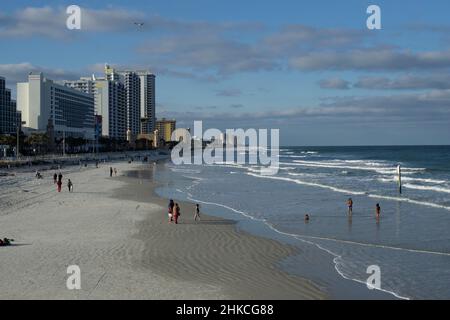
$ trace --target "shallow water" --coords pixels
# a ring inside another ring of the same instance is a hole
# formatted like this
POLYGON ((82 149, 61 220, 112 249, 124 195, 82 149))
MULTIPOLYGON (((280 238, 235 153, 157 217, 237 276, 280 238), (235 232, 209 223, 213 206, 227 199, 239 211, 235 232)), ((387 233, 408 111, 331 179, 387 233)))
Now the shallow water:
POLYGON ((381 289, 398 297, 426 299, 431 298, 450 299, 450 234, 448 230, 450 223, 450 147, 431 147, 335 147, 283 148, 280 152, 280 172, 274 176, 262 176, 257 173, 259 166, 231 165, 180 165, 167 164, 168 169, 158 173, 163 180, 174 181, 159 191, 165 195, 197 201, 205 207, 209 207, 265 225, 279 233, 297 240, 299 245, 306 243, 311 244, 330 255, 334 264, 336 276, 364 283, 368 277, 367 266, 378 265, 381 270, 381 289), (396 179, 396 167, 399 163, 402 167, 403 192, 399 195, 396 179), (354 203, 354 213, 350 220, 347 215, 346 200, 352 196, 354 203), (382 209, 381 220, 375 220, 375 203, 380 203, 382 209), (307 212, 312 218, 306 225, 303 217, 307 212))

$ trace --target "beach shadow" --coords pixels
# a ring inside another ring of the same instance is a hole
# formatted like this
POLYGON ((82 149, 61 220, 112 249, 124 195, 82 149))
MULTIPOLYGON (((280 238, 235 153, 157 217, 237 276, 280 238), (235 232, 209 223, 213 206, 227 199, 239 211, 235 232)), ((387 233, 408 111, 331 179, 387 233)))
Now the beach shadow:
POLYGON ((5 246, 0 246, 0 251, 3 248, 13 247, 17 247, 26 246, 32 245, 33 244, 25 243, 23 244, 12 244, 5 246))

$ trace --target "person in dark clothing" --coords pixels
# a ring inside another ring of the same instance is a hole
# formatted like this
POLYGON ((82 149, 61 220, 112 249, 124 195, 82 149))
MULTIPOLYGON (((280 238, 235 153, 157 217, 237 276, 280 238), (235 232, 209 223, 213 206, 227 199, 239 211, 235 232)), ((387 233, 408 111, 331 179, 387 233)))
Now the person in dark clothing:
POLYGON ((68 180, 68 188, 69 192, 72 192, 73 190, 73 184, 71 180, 69 178, 68 180))
POLYGON ((110 177, 114 176, 113 175, 113 169, 114 168, 110 167, 110 177))
POLYGON ((61 172, 59 172, 58 177, 58 182, 62 182, 62 180, 63 176, 61 172))
POLYGON ((170 224, 173 220, 173 213, 175 204, 173 200, 171 199, 170 199, 168 207, 168 212, 169 222, 170 224))
POLYGON ((54 184, 56 184, 58 175, 57 175, 56 171, 53 176, 54 184))

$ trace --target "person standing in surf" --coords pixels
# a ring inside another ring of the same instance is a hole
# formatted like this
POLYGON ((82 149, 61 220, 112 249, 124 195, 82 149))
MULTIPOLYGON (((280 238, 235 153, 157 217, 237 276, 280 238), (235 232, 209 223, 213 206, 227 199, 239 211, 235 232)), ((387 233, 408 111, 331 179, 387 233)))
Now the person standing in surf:
POLYGON ((379 220, 381 212, 381 208, 378 202, 376 205, 376 219, 379 220))
POLYGON ((352 198, 349 198, 347 202, 348 208, 348 215, 352 215, 353 203, 353 202, 352 198))

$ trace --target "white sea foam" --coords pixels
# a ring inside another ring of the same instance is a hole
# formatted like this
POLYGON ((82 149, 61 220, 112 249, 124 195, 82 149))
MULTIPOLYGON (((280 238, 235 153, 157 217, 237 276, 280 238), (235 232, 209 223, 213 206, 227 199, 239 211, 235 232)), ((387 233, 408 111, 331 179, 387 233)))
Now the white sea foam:
POLYGON ((258 175, 251 173, 246 173, 248 175, 260 178, 270 179, 291 182, 302 185, 306 185, 316 187, 327 189, 337 192, 346 194, 357 195, 366 195, 367 197, 381 199, 410 203, 425 206, 442 209, 449 210, 450 212, 450 207, 430 202, 411 199, 402 197, 384 196, 385 195, 370 194, 366 192, 350 190, 343 189, 328 185, 317 183, 308 182, 297 179, 293 179, 285 177, 273 176, 264 176, 258 175))
MULTIPOLYGON (((364 166, 353 166, 349 165, 330 162, 314 161, 293 160, 293 163, 279 163, 286 165, 294 165, 308 167, 324 168, 337 169, 348 169, 353 170, 372 171, 383 174, 387 175, 391 174, 395 174, 397 168, 391 167, 364 166)), ((425 168, 403 168, 402 171, 403 174, 408 174, 415 173, 419 171, 425 171, 425 168)))
POLYGON ((450 193, 450 189, 446 188, 439 187, 435 186, 428 186, 418 185, 407 183, 408 184, 403 184, 403 187, 411 189, 428 191, 432 191, 444 193, 450 193))

